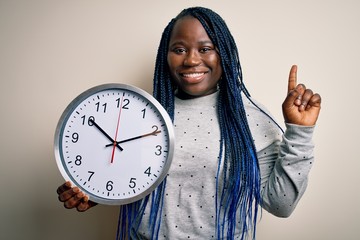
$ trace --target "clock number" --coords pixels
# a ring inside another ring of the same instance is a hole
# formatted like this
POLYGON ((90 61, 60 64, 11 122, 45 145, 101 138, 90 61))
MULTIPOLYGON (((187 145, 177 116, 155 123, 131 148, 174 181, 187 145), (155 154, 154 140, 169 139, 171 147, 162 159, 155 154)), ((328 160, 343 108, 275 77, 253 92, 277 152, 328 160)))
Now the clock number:
POLYGON ((148 167, 144 172, 144 174, 147 174, 148 178, 151 174, 151 167, 148 167))
POLYGON ((88 124, 89 126, 93 126, 94 125, 93 122, 95 122, 95 118, 92 116, 90 116, 88 120, 88 124))
MULTIPOLYGON (((95 120, 94 116, 90 116, 88 119, 88 121, 87 121, 89 126, 93 126, 94 124, 92 123, 96 121, 95 120)), ((82 125, 85 125, 86 115, 84 115, 80 118, 82 118, 82 125)))
POLYGON ((146 110, 145 108, 140 112, 143 112, 143 120, 145 118, 145 114, 146 110))
POLYGON ((135 188, 136 186, 136 181, 135 183, 136 178, 131 178, 129 182, 129 187, 131 188, 135 188))
POLYGON ((81 155, 78 155, 76 156, 75 165, 80 166, 82 162, 82 160, 81 162, 82 158, 81 155))
POLYGON ((108 191, 112 191, 113 189, 113 181, 108 181, 106 185, 106 190, 108 191))
POLYGON ((79 134, 75 132, 72 134, 72 142, 75 143, 79 140, 79 134))
MULTIPOLYGON (((99 112, 100 108, 100 102, 98 102, 94 105, 96 105, 96 111, 99 112)), ((105 114, 106 110, 107 103, 105 103, 101 106, 103 106, 103 111, 105 114)))
POLYGON ((155 151, 155 155, 160 156, 162 153, 162 146, 158 145, 156 147, 157 151, 155 151))
MULTIPOLYGON (((130 102, 130 100, 128 99, 123 99, 123 102, 122 109, 129 109, 128 106, 130 102)), ((119 108, 121 99, 122 98, 118 98, 116 99, 117 103, 117 108, 119 108)))
POLYGON ((87 172, 90 174, 90 175, 88 179, 89 182, 90 180, 94 174, 96 172, 90 171, 87 172))
POLYGON ((130 101, 129 99, 125 99, 123 100, 124 102, 122 108, 125 109, 129 109, 127 106, 129 105, 130 101))

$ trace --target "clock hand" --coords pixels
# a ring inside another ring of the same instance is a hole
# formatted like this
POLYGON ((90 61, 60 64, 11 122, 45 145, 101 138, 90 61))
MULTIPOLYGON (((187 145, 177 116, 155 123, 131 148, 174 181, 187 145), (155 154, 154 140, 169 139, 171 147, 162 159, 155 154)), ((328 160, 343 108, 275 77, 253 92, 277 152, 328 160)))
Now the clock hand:
MULTIPOLYGON (((127 139, 120 141, 115 142, 118 144, 134 140, 149 136, 153 135, 155 136, 162 131, 158 130, 156 130, 150 133, 145 134, 138 136, 127 139)), ((104 147, 108 147, 114 145, 112 144, 108 144, 104 147)))
POLYGON ((120 119, 122 108, 123 100, 123 96, 122 96, 120 105, 119 110, 118 118, 117 121, 117 125, 114 139, 113 144, 112 155, 111 159, 111 163, 113 163, 115 152, 115 147, 118 146, 118 143, 116 142, 118 133, 118 131, 120 123, 120 119))
POLYGON ((121 150, 119 151, 123 151, 123 148, 119 146, 117 142, 112 139, 100 126, 92 119, 89 119, 89 123, 90 122, 101 132, 112 142, 114 142, 110 145, 115 145, 116 142, 116 147, 117 147, 121 150))

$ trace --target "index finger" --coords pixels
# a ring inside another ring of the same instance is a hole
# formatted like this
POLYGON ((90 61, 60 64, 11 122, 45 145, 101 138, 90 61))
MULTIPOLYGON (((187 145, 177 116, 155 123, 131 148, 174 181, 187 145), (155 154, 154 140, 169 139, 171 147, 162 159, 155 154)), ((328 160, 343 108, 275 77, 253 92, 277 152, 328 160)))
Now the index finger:
POLYGON ((297 84, 297 65, 293 65, 291 68, 289 75, 288 84, 288 93, 296 88, 297 84))

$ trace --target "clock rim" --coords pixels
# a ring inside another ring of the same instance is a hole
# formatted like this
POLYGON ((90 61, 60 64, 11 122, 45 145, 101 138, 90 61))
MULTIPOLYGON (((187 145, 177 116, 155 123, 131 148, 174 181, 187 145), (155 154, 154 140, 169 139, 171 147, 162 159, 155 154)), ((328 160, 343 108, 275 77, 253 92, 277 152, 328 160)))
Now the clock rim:
POLYGON ((133 85, 121 83, 106 83, 92 87, 82 92, 69 103, 63 112, 57 124, 54 136, 54 150, 57 166, 62 176, 66 181, 70 181, 72 185, 80 188, 83 192, 87 194, 90 200, 100 204, 111 205, 123 205, 135 202, 145 197, 153 192, 161 183, 167 175, 171 165, 174 153, 175 138, 173 122, 165 109, 153 96, 144 90, 133 85), (167 158, 162 171, 156 181, 152 183, 150 187, 141 193, 132 197, 123 199, 112 199, 97 196, 88 191, 79 184, 76 183, 71 176, 69 176, 67 169, 64 165, 64 162, 60 152, 60 138, 62 135, 62 131, 69 117, 80 103, 90 96, 95 94, 98 92, 112 89, 119 89, 127 91, 132 91, 148 100, 157 110, 161 115, 167 128, 169 145, 168 150, 167 158))

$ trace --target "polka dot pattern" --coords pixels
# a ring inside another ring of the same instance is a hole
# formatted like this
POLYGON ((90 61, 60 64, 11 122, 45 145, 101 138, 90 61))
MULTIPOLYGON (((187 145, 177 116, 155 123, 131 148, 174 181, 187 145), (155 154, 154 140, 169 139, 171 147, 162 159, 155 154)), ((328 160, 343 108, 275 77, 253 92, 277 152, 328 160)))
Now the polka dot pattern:
MULTIPOLYGON (((168 175, 160 233, 159 238, 168 239, 215 239, 215 213, 216 175, 218 163, 220 132, 216 109, 217 93, 207 96, 190 100, 181 100, 176 98, 175 105, 175 155, 168 175)), ((311 143, 307 146, 292 139, 294 134, 300 130, 292 129, 289 140, 285 132, 284 138, 275 124, 271 121, 250 102, 244 101, 249 124, 257 151, 261 175, 261 188, 264 194, 264 208, 277 215, 286 215, 286 211, 292 211, 304 190, 304 185, 313 160, 311 143), (294 189, 293 180, 297 185, 294 189), (285 171, 291 174, 283 174, 285 171)), ((147 233, 147 220, 145 216, 140 232, 147 233)), ((240 236, 240 229, 237 229, 238 236, 240 236)))
POLYGON ((176 146, 179 146, 176 151, 167 181, 167 187, 166 192, 172 200, 167 202, 163 210, 167 212, 162 221, 168 221, 167 231, 170 239, 177 239, 181 238, 196 239, 200 236, 205 239, 211 239, 214 234, 213 230, 215 227, 214 216, 214 211, 209 211, 209 209, 214 209, 214 195, 215 183, 214 179, 216 175, 217 163, 217 159, 219 151, 219 141, 220 134, 219 125, 216 116, 216 102, 214 96, 208 96, 189 101, 177 99, 177 103, 175 111, 175 124, 176 146), (213 104, 209 104, 209 98, 213 104))

